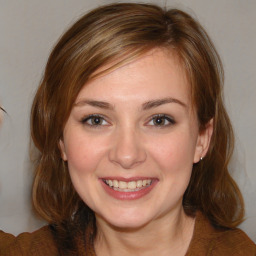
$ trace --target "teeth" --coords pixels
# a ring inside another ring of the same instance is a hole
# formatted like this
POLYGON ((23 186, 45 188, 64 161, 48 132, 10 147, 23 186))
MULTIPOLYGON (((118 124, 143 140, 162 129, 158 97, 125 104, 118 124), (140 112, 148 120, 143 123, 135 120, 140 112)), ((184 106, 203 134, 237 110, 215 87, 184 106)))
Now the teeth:
POLYGON ((113 180, 113 187, 115 188, 119 188, 119 184, 117 180, 113 180))
MULTIPOLYGON (((126 189, 127 187, 127 182, 119 181, 118 183, 118 187, 122 189, 126 189)), ((129 185, 128 183, 128 187, 129 189, 129 185)))
POLYGON ((137 182, 135 181, 130 181, 132 182, 128 182, 128 189, 135 189, 137 186, 137 182))
POLYGON ((138 188, 140 188, 144 185, 143 184, 142 180, 138 180, 136 185, 137 185, 138 188))
POLYGON ((148 179, 144 179, 146 180, 140 180, 127 182, 123 181, 113 180, 104 180, 104 181, 107 185, 111 187, 115 190, 127 192, 136 191, 144 187, 146 187, 152 184, 152 180, 148 179))

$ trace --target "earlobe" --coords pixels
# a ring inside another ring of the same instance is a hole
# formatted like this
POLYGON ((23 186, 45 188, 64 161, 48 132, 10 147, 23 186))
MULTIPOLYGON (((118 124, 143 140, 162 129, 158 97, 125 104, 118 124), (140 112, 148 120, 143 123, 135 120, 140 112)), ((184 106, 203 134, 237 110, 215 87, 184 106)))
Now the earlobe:
POLYGON ((196 163, 203 159, 207 153, 210 143, 213 131, 213 119, 211 119, 207 124, 204 130, 200 132, 200 133, 198 136, 196 148, 194 158, 194 163, 196 163))
POLYGON ((62 139, 60 139, 59 142, 59 147, 61 154, 61 158, 65 161, 67 161, 67 155, 66 157, 65 147, 64 143, 62 139))

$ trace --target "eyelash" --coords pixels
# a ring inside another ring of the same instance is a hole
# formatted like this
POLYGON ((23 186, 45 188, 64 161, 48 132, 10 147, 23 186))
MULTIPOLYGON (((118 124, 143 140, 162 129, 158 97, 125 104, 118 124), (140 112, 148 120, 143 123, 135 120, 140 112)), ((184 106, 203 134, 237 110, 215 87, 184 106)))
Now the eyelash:
POLYGON ((108 122, 105 119, 105 117, 97 114, 93 114, 91 115, 90 115, 86 117, 81 120, 81 123, 89 126, 90 127, 97 128, 101 126, 102 126, 102 122, 105 122, 103 121, 108 122), (99 119, 101 123, 99 124, 91 124, 87 122, 89 121, 93 121, 91 120, 95 119, 97 118, 99 119))
POLYGON ((173 125, 177 122, 173 119, 173 118, 167 115, 163 114, 159 114, 155 115, 151 117, 149 122, 146 123, 149 124, 147 123, 154 122, 154 120, 160 119, 168 122, 168 124, 162 124, 164 125, 158 124, 160 125, 155 124, 155 123, 150 125, 150 124, 148 125, 151 126, 155 126, 161 128, 162 128, 173 125))
MULTIPOLYGON (((173 118, 167 115, 163 114, 158 114, 151 117, 150 116, 150 120, 145 123, 149 126, 154 126, 159 128, 163 128, 169 126, 174 125, 176 122, 173 118), (156 119, 164 120, 164 124, 156 124, 154 121, 158 120, 156 119), (169 123, 165 124, 166 120, 169 123), (149 124, 152 122, 153 122, 153 124, 149 124)), ((108 123, 105 119, 105 117, 97 114, 93 114, 86 117, 81 120, 81 123, 86 125, 92 128, 99 128, 102 126, 106 126, 106 124, 101 124, 105 122, 108 124, 108 123), (94 119, 99 119, 100 124, 93 124, 92 121, 94 119), (89 122, 90 120, 90 124, 89 122)))

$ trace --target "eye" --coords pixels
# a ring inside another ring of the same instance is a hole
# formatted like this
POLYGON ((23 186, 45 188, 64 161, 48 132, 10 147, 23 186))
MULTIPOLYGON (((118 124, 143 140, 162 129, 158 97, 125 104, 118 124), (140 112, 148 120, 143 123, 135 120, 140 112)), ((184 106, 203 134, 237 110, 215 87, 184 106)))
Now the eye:
POLYGON ((99 115, 90 115, 88 116, 84 118, 83 118, 81 122, 84 124, 88 125, 89 126, 103 126, 108 125, 108 122, 104 119, 105 118, 99 115))
POLYGON ((148 125, 152 126, 156 126, 160 127, 167 126, 175 124, 175 122, 173 118, 164 114, 161 114, 153 116, 149 122, 148 121, 148 125))

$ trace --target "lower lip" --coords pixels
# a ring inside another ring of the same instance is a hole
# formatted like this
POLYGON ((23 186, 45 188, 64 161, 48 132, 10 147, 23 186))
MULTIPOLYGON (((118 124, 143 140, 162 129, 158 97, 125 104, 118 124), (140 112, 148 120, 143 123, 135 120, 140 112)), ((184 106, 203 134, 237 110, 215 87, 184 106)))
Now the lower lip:
POLYGON ((112 197, 119 200, 135 200, 141 198, 145 196, 154 188, 157 183, 157 180, 153 180, 151 184, 149 186, 137 191, 129 192, 125 192, 117 191, 108 186, 103 180, 100 180, 106 192, 112 197))

